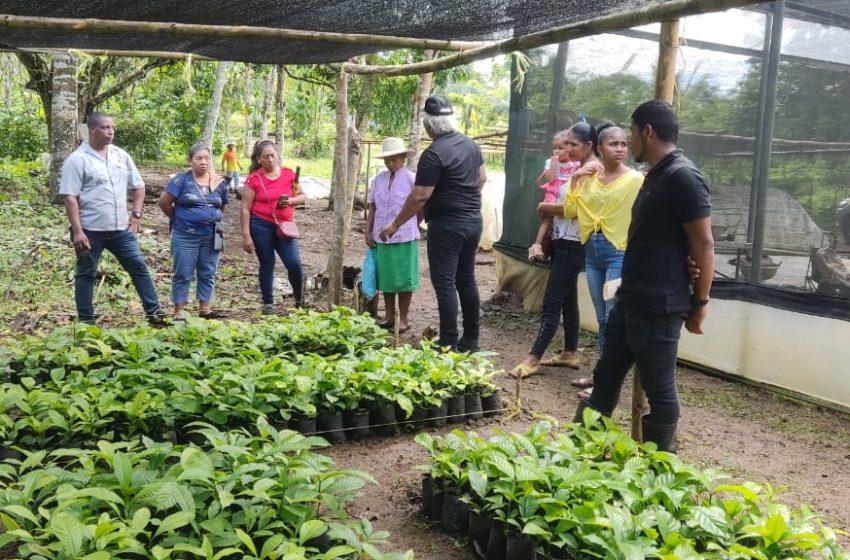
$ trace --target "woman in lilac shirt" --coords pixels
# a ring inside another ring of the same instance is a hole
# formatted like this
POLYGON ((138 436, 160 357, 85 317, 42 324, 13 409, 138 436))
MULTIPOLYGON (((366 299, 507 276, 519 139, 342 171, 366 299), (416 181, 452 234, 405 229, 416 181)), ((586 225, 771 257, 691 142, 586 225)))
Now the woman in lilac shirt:
POLYGON ((419 286, 418 224, 420 217, 412 218, 400 225, 397 232, 385 242, 380 241, 379 234, 384 227, 390 224, 401 209, 414 186, 415 173, 405 167, 407 150, 402 139, 391 137, 383 140, 382 151, 377 157, 384 160, 387 170, 378 173, 373 180, 367 197, 368 211, 365 236, 368 247, 374 247, 376 252, 378 289, 384 294, 385 308, 385 318, 381 325, 386 328, 394 328, 397 295, 399 316, 399 333, 407 331, 410 326, 408 315, 413 292, 419 286))

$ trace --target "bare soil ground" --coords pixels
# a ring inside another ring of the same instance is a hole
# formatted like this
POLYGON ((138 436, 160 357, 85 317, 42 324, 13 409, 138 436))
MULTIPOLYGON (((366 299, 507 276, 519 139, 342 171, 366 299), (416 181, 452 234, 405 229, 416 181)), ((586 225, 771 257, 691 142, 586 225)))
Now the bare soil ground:
MULTIPOLYGON (((711 377, 682 367, 679 380, 683 409, 680 425, 680 456, 693 463, 720 468, 733 476, 787 487, 784 499, 791 504, 808 503, 834 527, 850 531, 850 417, 781 398, 765 390, 711 377)), ((427 460, 424 452, 410 434, 339 445, 327 450, 339 467, 367 470, 379 483, 358 500, 351 513, 370 517, 376 528, 391 531, 389 550, 414 550, 417 558, 427 560, 464 559, 473 557, 462 544, 429 527, 418 513, 419 472, 414 468, 427 460)), ((498 365, 507 370, 521 360, 530 347, 538 326, 538 318, 524 313, 514 299, 497 294, 493 254, 479 253, 476 270, 482 301, 482 349, 493 351, 498 365)), ((585 359, 581 371, 544 367, 542 374, 524 380, 522 390, 523 414, 510 420, 486 419, 459 426, 486 434, 495 427, 521 431, 538 413, 569 421, 578 403, 570 379, 591 374, 595 358, 595 338, 589 335, 581 337, 585 359)), ((242 252, 238 202, 228 207, 226 248, 214 307, 234 318, 252 320, 260 306, 255 257, 242 252)), ((323 270, 329 252, 332 221, 324 200, 313 201, 296 216, 302 235, 300 246, 306 275, 313 276, 323 270)), ((412 329, 406 336, 413 342, 426 327, 437 325, 436 301, 429 280, 424 244, 420 247, 421 283, 412 303, 412 329)), ((362 212, 355 213, 345 264, 360 265, 365 249, 362 212)), ((154 206, 147 208, 146 225, 165 240, 168 227, 154 206)), ((615 419, 626 426, 630 391, 628 381, 615 419)), ((506 399, 514 396, 514 380, 499 376, 506 399)), ((309 306, 323 307, 325 297, 315 292, 306 299, 309 306)), ((278 308, 283 313, 293 300, 282 300, 278 308)), ((282 266, 276 274, 284 278, 282 266)), ((168 281, 158 275, 157 282, 168 281)))

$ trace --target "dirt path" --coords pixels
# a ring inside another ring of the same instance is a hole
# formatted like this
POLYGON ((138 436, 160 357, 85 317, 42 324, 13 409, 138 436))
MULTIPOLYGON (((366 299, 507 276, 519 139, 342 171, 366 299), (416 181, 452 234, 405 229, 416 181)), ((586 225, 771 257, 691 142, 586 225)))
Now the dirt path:
MULTIPOLYGON (((720 468, 734 476, 787 487, 784 500, 790 503, 808 503, 836 528, 850 529, 850 417, 802 405, 762 390, 681 369, 679 381, 683 404, 680 455, 693 463, 720 468)), ((369 515, 377 528, 390 531, 392 549, 413 549, 420 560, 472 559, 464 546, 429 528, 417 513, 419 474, 414 467, 425 462, 425 455, 409 434, 393 438, 343 444, 328 450, 340 467, 370 471, 380 484, 357 502, 351 513, 369 515)), ((476 269, 483 304, 482 348, 497 352, 496 361, 504 370, 514 366, 527 352, 538 327, 537 318, 524 313, 509 299, 497 298, 498 303, 490 303, 495 291, 494 255, 480 252, 476 269)), ((228 234, 215 305, 235 318, 252 319, 259 308, 255 258, 241 250, 238 214, 238 203, 229 206, 226 219, 228 234)), ((523 382, 523 415, 500 426, 521 431, 536 413, 571 420, 577 401, 568 379, 591 373, 595 338, 582 336, 586 360, 581 371, 544 368, 543 373, 523 382)), ((307 276, 321 272, 328 257, 332 215, 324 210, 327 201, 314 201, 296 216, 302 233, 301 254, 307 276)), ((436 302, 429 280, 424 244, 420 248, 421 288, 413 295, 411 341, 428 326, 437 324, 436 302)), ((356 212, 345 264, 358 265, 365 250, 362 212, 356 212)), ((484 419, 466 426, 483 434, 500 423, 484 419)), ((625 426, 627 422, 624 412, 630 409, 626 389, 615 418, 625 426)), ((513 381, 501 376, 498 380, 508 396, 513 395, 513 381)), ((154 218, 159 237, 167 235, 167 227, 161 218, 154 218)), ((308 305, 322 305, 321 295, 313 293, 307 300, 308 305)), ((292 303, 289 298, 278 305, 282 312, 292 303)), ((277 278, 285 276, 279 267, 277 278)))

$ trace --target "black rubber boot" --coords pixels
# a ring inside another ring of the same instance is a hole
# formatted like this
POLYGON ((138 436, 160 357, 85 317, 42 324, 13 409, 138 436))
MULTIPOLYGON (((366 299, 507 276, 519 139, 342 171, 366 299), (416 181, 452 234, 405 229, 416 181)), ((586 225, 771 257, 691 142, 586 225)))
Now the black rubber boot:
POLYGON ((658 424, 648 419, 648 415, 641 418, 642 423, 643 441, 647 442, 651 441, 657 444, 658 450, 669 452, 675 454, 677 451, 677 422, 670 424, 658 424))
POLYGON ((611 412, 606 413, 606 412, 599 410, 591 405, 586 399, 581 399, 580 401, 573 420, 573 423, 579 424, 583 424, 583 413, 586 408, 590 408, 597 411, 604 416, 610 418, 611 412))

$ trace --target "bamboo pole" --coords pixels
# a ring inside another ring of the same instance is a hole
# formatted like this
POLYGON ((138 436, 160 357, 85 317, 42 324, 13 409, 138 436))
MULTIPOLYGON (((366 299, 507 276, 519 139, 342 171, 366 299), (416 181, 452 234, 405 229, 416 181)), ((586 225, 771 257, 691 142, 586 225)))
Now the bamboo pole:
MULTIPOLYGON (((678 20, 662 21, 659 42, 659 57, 656 75, 655 92, 655 98, 672 104, 676 83, 676 65, 680 40, 680 24, 678 20)), ((638 369, 635 366, 632 370, 633 379, 632 396, 632 418, 631 431, 633 439, 643 442, 641 418, 649 411, 649 404, 641 383, 638 369)))
POLYGON ((54 54, 69 53, 78 55, 93 56, 101 56, 135 58, 156 58, 168 60, 181 60, 190 59, 200 61, 214 61, 219 59, 190 53, 178 52, 150 51, 128 50, 82 49, 26 48, 0 48, 0 52, 17 53, 15 52, 36 53, 54 54))
POLYGON ((386 76, 412 75, 442 70, 503 54, 605 33, 661 21, 677 19, 687 16, 738 8, 761 3, 761 0, 672 0, 667 2, 655 4, 624 13, 617 13, 493 43, 462 51, 458 53, 428 61, 411 64, 378 66, 347 63, 342 65, 347 72, 359 74, 378 74, 386 76))
POLYGON ((218 41, 236 38, 246 38, 343 44, 349 45, 400 48, 430 49, 452 51, 459 51, 482 46, 480 42, 429 39, 383 35, 345 33, 247 26, 188 24, 166 22, 114 20, 90 18, 62 18, 27 16, 4 14, 0 16, 0 28, 61 31, 96 34, 109 34, 120 33, 163 36, 194 37, 204 37, 218 41))

